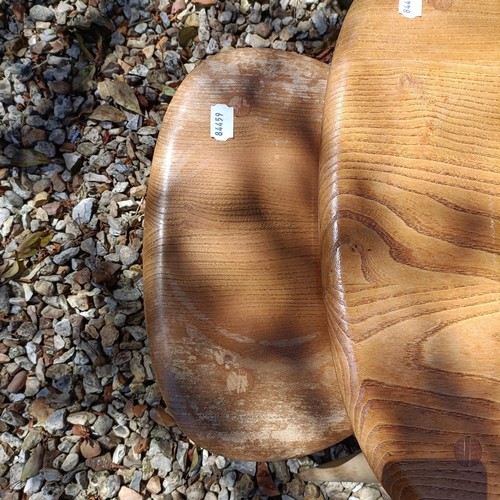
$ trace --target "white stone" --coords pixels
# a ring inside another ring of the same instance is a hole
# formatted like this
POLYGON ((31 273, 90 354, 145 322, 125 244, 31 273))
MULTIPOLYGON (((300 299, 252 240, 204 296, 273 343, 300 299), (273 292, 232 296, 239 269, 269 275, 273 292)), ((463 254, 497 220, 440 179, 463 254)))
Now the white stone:
POLYGON ((91 198, 86 198, 81 201, 73 208, 72 215, 73 220, 79 224, 85 224, 89 223, 92 217, 93 207, 95 199, 91 198))

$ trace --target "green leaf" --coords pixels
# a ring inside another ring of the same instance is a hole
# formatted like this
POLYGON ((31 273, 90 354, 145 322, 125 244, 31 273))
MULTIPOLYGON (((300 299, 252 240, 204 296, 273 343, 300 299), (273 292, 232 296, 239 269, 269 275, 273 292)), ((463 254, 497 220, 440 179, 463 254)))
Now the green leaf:
POLYGON ((22 149, 17 152, 14 156, 11 161, 11 166, 24 167, 31 167, 39 165, 44 165, 48 164, 50 160, 48 156, 42 153, 36 151, 32 149, 22 149))
POLYGON ((172 97, 175 95, 176 91, 177 90, 167 85, 163 85, 161 88, 161 90, 162 94, 167 96, 172 97))
POLYGON ((194 26, 188 26, 182 28, 179 33, 179 44, 180 44, 182 48, 186 49, 189 45, 190 42, 196 37, 198 32, 198 28, 194 26))

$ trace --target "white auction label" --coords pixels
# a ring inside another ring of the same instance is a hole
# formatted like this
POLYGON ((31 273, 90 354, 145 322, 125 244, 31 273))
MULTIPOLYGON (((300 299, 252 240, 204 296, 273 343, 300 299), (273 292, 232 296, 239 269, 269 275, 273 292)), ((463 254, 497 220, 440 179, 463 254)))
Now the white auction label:
POLYGON ((422 0, 399 0, 399 13, 403 15, 404 17, 412 19, 416 17, 422 17, 422 0))
POLYGON ((234 137, 234 108, 228 106, 224 104, 218 104, 214 106, 211 106, 211 114, 210 131, 211 137, 219 141, 225 141, 234 137))

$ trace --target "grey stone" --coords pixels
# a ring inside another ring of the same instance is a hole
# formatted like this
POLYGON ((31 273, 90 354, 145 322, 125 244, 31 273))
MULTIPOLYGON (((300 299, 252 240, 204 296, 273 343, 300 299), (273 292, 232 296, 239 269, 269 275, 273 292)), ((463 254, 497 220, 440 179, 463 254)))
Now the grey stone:
POLYGON ((381 498, 381 494, 379 490, 375 488, 367 486, 365 486, 355 493, 356 497, 360 500, 377 500, 381 498))
POLYGON ((7 219, 11 216, 11 214, 9 210, 5 208, 0 208, 0 227, 2 227, 7 219))
POLYGON ((84 389, 87 394, 100 394, 103 390, 102 385, 95 373, 91 372, 86 372, 83 378, 83 385, 84 389))
POLYGON ((139 299, 141 296, 141 291, 136 288, 119 288, 121 289, 116 289, 113 293, 114 298, 119 301, 130 302, 139 299))
POLYGON ((188 443, 184 441, 179 441, 177 445, 176 458, 181 470, 184 471, 186 470, 187 462, 187 455, 189 448, 189 443, 188 443))
POLYGON ((269 47, 271 43, 268 39, 265 39, 260 36, 256 34, 247 34, 245 39, 245 43, 250 46, 254 48, 260 48, 269 47))
POLYGON ((50 433, 55 433, 64 429, 66 425, 65 419, 66 411, 65 407, 57 410, 49 416, 47 420, 45 425, 45 429, 50 433))
POLYGON ((130 431, 128 427, 124 425, 118 425, 113 428, 113 432, 115 436, 125 439, 125 438, 129 437, 130 433, 130 431))
POLYGON ((115 449, 113 453, 112 460, 115 464, 121 464, 126 454, 126 449, 124 444, 118 444, 115 449))
POLYGON ((100 494, 103 499, 108 499, 116 497, 120 489, 121 485, 121 477, 117 475, 110 475, 103 483, 99 491, 100 494))
POLYGON ((137 492, 141 492, 141 483, 143 475, 142 471, 138 470, 136 470, 133 475, 132 479, 129 484, 129 487, 137 492))
POLYGON ((167 476, 163 482, 163 487, 164 489, 163 494, 167 495, 171 493, 178 488, 183 484, 184 484, 184 480, 181 471, 173 471, 167 476))
POLYGON ((85 224, 89 223, 92 217, 94 202, 95 200, 92 198, 86 198, 81 201, 73 208, 72 213, 72 217, 75 222, 79 224, 85 224))
POLYGON ((262 23, 258 23, 255 27, 255 34, 256 34, 263 38, 268 38, 271 34, 273 30, 272 26, 269 24, 265 22, 260 22, 262 23))
POLYGON ((27 424, 27 420, 23 416, 18 413, 13 411, 8 408, 6 408, 2 413, 0 417, 0 421, 4 422, 9 425, 16 427, 21 427, 27 424))
POLYGON ((146 22, 141 22, 135 26, 134 31, 139 34, 145 33, 147 31, 148 25, 146 22))
POLYGON ((80 251, 80 247, 72 247, 74 248, 69 248, 60 252, 60 253, 54 256, 52 260, 57 265, 63 265, 69 262, 70 260, 78 255, 80 251))
POLYGON ((81 168, 82 164, 82 155, 81 155, 77 153, 64 153, 63 156, 67 170, 71 172, 71 173, 75 173, 81 168))
POLYGON ((66 118, 73 113, 73 105, 70 98, 60 95, 55 99, 54 106, 54 114, 56 118, 62 119, 66 118))
POLYGON ((248 474, 252 476, 256 475, 256 462, 240 461, 234 461, 230 464, 230 468, 239 472, 243 474, 248 474))
POLYGON ((24 202, 23 198, 13 191, 9 190, 4 193, 5 199, 13 206, 17 208, 21 208, 24 204, 24 202))
POLYGON ((323 12, 318 10, 312 15, 311 19, 314 26, 320 35, 322 35, 327 32, 328 27, 327 20, 323 12))
MULTIPOLYGON (((59 321, 54 321, 53 324, 54 331, 58 334, 64 337, 68 337, 71 336, 72 332, 72 327, 71 323, 68 318, 64 318, 59 321)), ((47 283, 49 282, 44 282, 47 283)))
POLYGON ((186 499, 189 500, 203 500, 205 496, 205 489, 203 483, 200 481, 198 481, 188 487, 186 491, 186 499))
POLYGON ((41 5, 35 5, 30 9, 29 14, 32 20, 35 21, 49 22, 55 20, 55 15, 52 9, 48 7, 41 5))
POLYGON ((113 425, 113 419, 107 415, 99 415, 94 423, 91 428, 99 436, 105 436, 109 432, 113 425))
POLYGON ((232 12, 226 10, 226 11, 221 12, 218 17, 219 22, 223 24, 227 24, 231 22, 232 18, 232 12))
POLYGON ((78 464, 79 462, 79 455, 76 453, 69 453, 66 457, 61 466, 61 469, 66 472, 73 470, 78 464))
POLYGON ((152 467, 157 470, 158 470, 158 474, 160 478, 165 478, 172 469, 172 461, 163 454, 157 454, 152 457, 150 462, 152 467))
POLYGON ((55 144, 59 145, 63 144, 66 138, 66 134, 63 129, 54 129, 49 136, 49 141, 50 141, 55 144))
POLYGON ((97 154, 99 150, 98 146, 94 144, 91 142, 82 142, 77 146, 77 151, 83 155, 83 156, 90 157, 97 154))
POLYGON ((235 485, 237 477, 237 473, 234 471, 228 471, 220 478, 219 483, 222 487, 231 488, 235 485))
POLYGON ((237 498, 250 498, 255 490, 256 486, 252 478, 249 474, 244 474, 236 483, 234 487, 234 496, 237 498))

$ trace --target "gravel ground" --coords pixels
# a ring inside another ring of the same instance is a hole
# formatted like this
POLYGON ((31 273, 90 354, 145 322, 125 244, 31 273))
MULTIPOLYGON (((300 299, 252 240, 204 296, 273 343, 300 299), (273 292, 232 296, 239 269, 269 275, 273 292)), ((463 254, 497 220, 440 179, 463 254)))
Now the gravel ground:
POLYGON ((153 151, 163 115, 181 79, 206 57, 225 48, 250 46, 295 51, 329 62, 344 13, 335 1, 299 0, 273 0, 269 3, 202 0, 55 0, 39 3, 0 0, 0 499, 172 499, 258 498, 281 495, 282 499, 379 499, 380 489, 353 483, 303 483, 295 476, 299 470, 347 454, 355 444, 347 442, 307 458, 264 464, 235 462, 198 448, 181 433, 164 409, 152 371, 143 314, 141 260, 144 202, 153 151))

